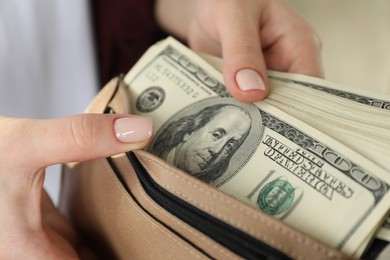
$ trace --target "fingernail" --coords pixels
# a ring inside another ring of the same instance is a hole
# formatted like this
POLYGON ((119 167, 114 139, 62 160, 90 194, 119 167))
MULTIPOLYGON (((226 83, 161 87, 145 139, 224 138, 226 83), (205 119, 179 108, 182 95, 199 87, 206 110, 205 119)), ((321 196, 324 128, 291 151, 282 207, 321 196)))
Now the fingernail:
POLYGON ((251 90, 265 90, 265 85, 263 80, 261 76, 256 71, 249 69, 243 69, 236 73, 236 81, 240 89, 244 91, 251 90))
POLYGON ((153 132, 153 123, 151 118, 138 116, 133 116, 129 117, 125 117, 116 119, 114 125, 114 129, 117 139, 122 142, 128 143, 145 141, 151 137, 153 132))

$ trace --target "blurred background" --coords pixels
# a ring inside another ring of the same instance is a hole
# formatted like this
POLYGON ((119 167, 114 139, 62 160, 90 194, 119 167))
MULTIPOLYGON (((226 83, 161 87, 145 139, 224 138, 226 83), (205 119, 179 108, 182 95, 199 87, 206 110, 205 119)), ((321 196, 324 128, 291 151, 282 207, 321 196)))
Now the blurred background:
POLYGON ((361 88, 378 92, 390 94, 390 1, 386 0, 375 0, 371 1, 359 0, 331 0, 321 1, 299 0, 291 0, 288 2, 295 7, 299 13, 309 21, 320 36, 323 46, 323 51, 322 53, 326 79, 338 83, 346 84, 351 87, 361 88))
MULTIPOLYGON (((96 76, 92 34, 90 25, 88 1, 72 0, 33 0, 27 1, 19 0, 0 0, 0 114, 15 117, 42 118, 50 118, 82 113, 88 104, 96 94, 98 82, 96 76)), ((60 182, 59 165, 48 167, 46 173, 45 188, 53 199, 57 203, 60 182)))

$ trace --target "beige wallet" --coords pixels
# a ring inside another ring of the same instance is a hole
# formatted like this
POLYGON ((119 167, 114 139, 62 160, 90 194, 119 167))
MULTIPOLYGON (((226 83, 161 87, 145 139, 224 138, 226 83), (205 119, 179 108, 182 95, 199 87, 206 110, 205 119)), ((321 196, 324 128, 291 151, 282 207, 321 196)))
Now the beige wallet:
MULTIPOLYGON (((63 170, 60 200, 60 209, 72 222, 86 243, 103 259, 317 259, 349 259, 344 254, 292 228, 272 217, 235 199, 230 196, 168 164, 154 155, 141 150, 102 159, 64 165, 63 170)), ((86 111, 93 113, 131 113, 128 94, 120 78, 115 78, 106 85, 96 97, 86 111)))

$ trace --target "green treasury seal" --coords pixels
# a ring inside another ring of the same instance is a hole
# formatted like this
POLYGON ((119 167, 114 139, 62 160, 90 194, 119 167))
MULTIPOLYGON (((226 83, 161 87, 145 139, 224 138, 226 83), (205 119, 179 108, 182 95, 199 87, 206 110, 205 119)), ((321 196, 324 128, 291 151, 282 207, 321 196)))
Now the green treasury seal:
POLYGON ((285 180, 277 179, 270 182, 263 187, 260 192, 258 196, 257 203, 259 208, 266 213, 270 215, 278 215, 288 210, 291 206, 294 200, 294 189, 290 183, 285 180))

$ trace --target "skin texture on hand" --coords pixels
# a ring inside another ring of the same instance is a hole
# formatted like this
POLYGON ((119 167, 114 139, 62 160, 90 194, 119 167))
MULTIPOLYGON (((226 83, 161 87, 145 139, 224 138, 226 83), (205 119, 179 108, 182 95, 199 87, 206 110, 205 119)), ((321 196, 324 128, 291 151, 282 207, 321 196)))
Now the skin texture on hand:
POLYGON ((0 116, 0 188, 0 259, 76 259, 89 253, 82 247, 74 229, 53 204, 43 188, 46 167, 54 163, 76 162, 105 157, 131 150, 143 148, 150 141, 152 134, 152 121, 148 118, 126 115, 104 115, 87 114, 63 118, 46 120, 17 119, 0 116))
POLYGON ((253 102, 263 99, 268 93, 267 69, 288 72, 299 73, 311 76, 323 77, 323 71, 321 57, 321 45, 318 37, 310 25, 282 0, 190 0, 186 1, 176 0, 157 0, 156 5, 157 18, 161 26, 174 35, 187 41, 190 47, 196 51, 209 53, 223 58, 223 71, 225 83, 231 94, 239 100, 246 102, 253 102))

